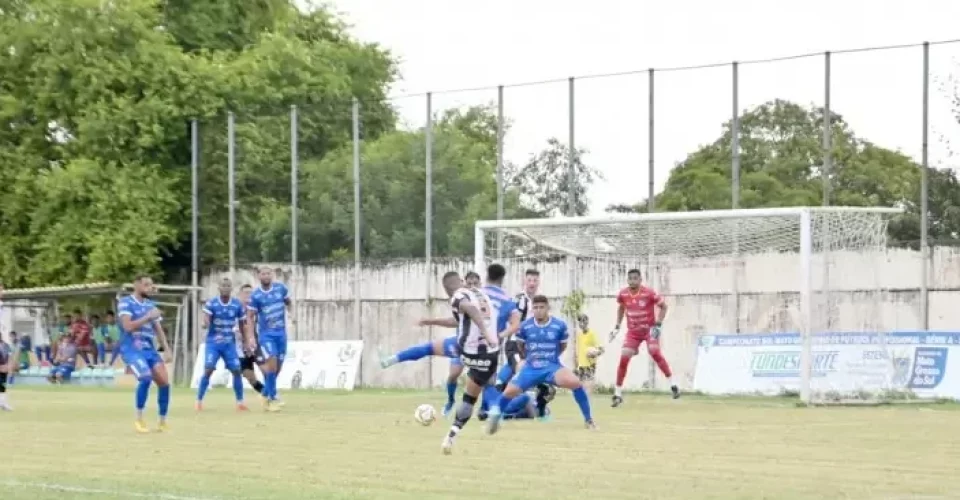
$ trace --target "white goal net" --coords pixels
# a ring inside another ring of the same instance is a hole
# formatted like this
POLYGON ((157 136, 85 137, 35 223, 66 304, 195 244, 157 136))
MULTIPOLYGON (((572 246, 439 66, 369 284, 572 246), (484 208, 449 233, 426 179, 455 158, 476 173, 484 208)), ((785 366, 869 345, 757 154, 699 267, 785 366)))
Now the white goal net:
MULTIPOLYGON (((885 283, 881 271, 885 257, 888 219, 899 209, 842 207, 787 208, 640 214, 610 214, 598 217, 481 221, 477 223, 475 264, 479 270, 492 261, 551 262, 558 277, 544 277, 545 282, 557 285, 546 293, 563 297, 575 289, 585 293, 594 328, 601 334, 613 326, 614 295, 624 285, 628 268, 640 268, 647 283, 665 295, 670 308, 662 345, 683 385, 709 393, 799 393, 804 401, 864 397, 910 388, 909 367, 890 343, 888 332, 896 326, 885 318, 885 283)), ((608 371, 600 368, 600 384, 611 385, 608 371)))

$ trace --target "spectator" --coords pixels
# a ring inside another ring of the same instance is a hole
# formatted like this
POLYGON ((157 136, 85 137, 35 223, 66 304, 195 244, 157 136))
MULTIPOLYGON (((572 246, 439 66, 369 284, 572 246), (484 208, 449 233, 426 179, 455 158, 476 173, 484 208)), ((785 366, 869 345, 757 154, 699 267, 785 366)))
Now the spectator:
POLYGON ((15 331, 11 331, 9 344, 3 344, 2 334, 0 337, 0 373, 6 373, 6 384, 13 384, 14 380, 14 374, 16 370, 16 363, 15 359, 18 346, 18 336, 15 331), (3 361, 4 356, 7 357, 3 361))
POLYGON ((48 359, 50 362, 55 364, 58 354, 58 350, 63 337, 69 335, 73 319, 70 314, 63 315, 63 317, 55 333, 50 336, 50 351, 48 354, 48 359))
POLYGON ((91 366, 91 361, 89 355, 95 353, 95 348, 93 343, 91 326, 84 318, 82 313, 79 309, 73 311, 73 322, 71 323, 70 332, 73 338, 79 354, 86 366, 91 366))
POLYGON ((8 411, 12 409, 9 405, 6 398, 6 386, 9 372, 12 367, 12 349, 10 345, 5 343, 1 335, 0 338, 0 410, 8 411))
POLYGON ((77 347, 72 336, 68 335, 61 336, 60 344, 57 349, 57 356, 55 359, 54 366, 51 371, 48 379, 51 383, 55 383, 59 384, 65 381, 69 381, 72 374, 76 367, 77 347))
POLYGON ((116 323, 115 313, 112 311, 107 311, 105 315, 105 326, 106 330, 105 335, 106 348, 111 352, 111 357, 108 366, 112 366, 118 356, 119 343, 121 339, 121 334, 119 326, 116 323))
POLYGON ((19 350, 18 365, 18 371, 22 371, 28 369, 30 366, 30 353, 32 349, 32 339, 30 335, 24 334, 19 337, 19 345, 14 345, 14 348, 19 350))
POLYGON ((106 361, 105 355, 106 353, 105 338, 105 327, 101 322, 100 316, 95 314, 91 316, 90 321, 95 350, 94 353, 94 364, 98 366, 106 361))

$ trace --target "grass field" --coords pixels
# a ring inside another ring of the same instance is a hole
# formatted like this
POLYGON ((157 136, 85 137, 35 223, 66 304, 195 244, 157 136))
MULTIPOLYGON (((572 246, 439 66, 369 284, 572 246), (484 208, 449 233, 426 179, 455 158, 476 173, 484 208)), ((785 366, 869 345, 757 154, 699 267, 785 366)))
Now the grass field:
MULTIPOLYGON (((193 412, 191 390, 175 390, 168 434, 136 435, 132 428, 132 390, 15 387, 10 396, 17 411, 0 414, 0 499, 144 498, 173 500, 226 499, 566 499, 853 499, 960 498, 960 411, 954 406, 798 409, 789 401, 686 398, 676 401, 657 395, 630 395, 624 408, 610 409, 605 395, 593 399, 599 430, 585 431, 570 396, 558 396, 552 423, 509 422, 497 436, 485 436, 476 420, 461 435, 454 456, 442 456, 439 447, 446 423, 423 427, 412 421, 413 409, 422 402, 439 403, 440 393, 359 391, 351 394, 286 393, 287 406, 281 414, 235 413, 228 390, 212 390, 204 413, 193 412)), ((150 413, 155 414, 152 392, 150 413)))

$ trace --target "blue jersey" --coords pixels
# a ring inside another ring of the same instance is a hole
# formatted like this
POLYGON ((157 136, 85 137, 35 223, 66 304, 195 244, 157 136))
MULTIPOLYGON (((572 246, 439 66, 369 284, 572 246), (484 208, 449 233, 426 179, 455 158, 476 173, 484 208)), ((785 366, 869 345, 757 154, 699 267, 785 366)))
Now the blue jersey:
POLYGON ((269 290, 264 290, 261 285, 252 292, 248 308, 256 313, 258 333, 260 337, 286 337, 286 305, 289 300, 289 293, 287 288, 283 283, 273 282, 269 290))
MULTIPOLYGON (((126 331, 121 325, 122 337, 120 343, 120 349, 128 349, 156 351, 155 338, 161 318, 147 322, 134 331, 126 331)), ((142 302, 138 301, 133 295, 128 295, 119 300, 117 316, 121 318, 127 316, 133 321, 137 321, 147 316, 157 306, 150 299, 146 299, 142 302)))
POLYGON ((236 328, 246 313, 246 309, 239 299, 235 298, 229 299, 225 304, 219 296, 206 301, 202 311, 210 316, 206 339, 208 344, 230 344, 235 343, 236 338, 235 333, 236 328))
POLYGON ((510 318, 513 312, 517 310, 517 305, 509 295, 500 287, 487 285, 481 289, 490 299, 491 306, 494 310, 493 312, 496 316, 497 333, 503 332, 507 327, 510 318))
POLYGON ((537 369, 560 364, 560 356, 569 338, 567 324, 562 320, 551 315, 544 324, 539 324, 534 317, 529 318, 522 323, 519 331, 515 337, 518 342, 522 342, 525 347, 525 357, 527 365, 532 368, 537 369))

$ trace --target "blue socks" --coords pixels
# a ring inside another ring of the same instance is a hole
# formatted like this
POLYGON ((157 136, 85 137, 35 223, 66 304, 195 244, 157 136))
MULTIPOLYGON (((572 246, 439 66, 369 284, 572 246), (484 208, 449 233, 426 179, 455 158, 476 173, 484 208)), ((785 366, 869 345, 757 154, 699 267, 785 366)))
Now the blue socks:
POLYGON ((396 354, 396 358, 398 362, 405 362, 418 360, 433 354, 433 348, 432 343, 427 343, 416 345, 403 350, 396 354))
POLYGON ((116 344, 115 343, 113 349, 111 353, 111 358, 108 364, 108 365, 112 367, 120 353, 119 354, 119 350, 116 346, 116 344))
POLYGON ((197 396, 197 401, 202 401, 204 398, 207 391, 209 387, 210 381, 210 376, 205 373, 204 374, 199 382, 197 396))
POLYGON ((592 418, 589 398, 584 388, 581 386, 573 391, 573 395, 576 402, 580 409, 585 421, 591 421, 592 418))
POLYGON ((485 385, 482 394, 483 401, 481 407, 486 404, 488 411, 495 408, 503 408, 503 404, 504 404, 501 393, 492 385, 485 385))
POLYGON ((264 373, 264 387, 263 396, 271 400, 276 399, 276 381, 277 377, 276 373, 268 372, 270 373, 264 373))
POLYGON ((457 382, 455 381, 453 382, 447 382, 446 386, 446 390, 448 398, 447 402, 451 405, 455 402, 455 399, 457 387, 457 382))
POLYGON ((513 376, 514 374, 513 370, 509 364, 503 365, 498 372, 497 377, 496 384, 507 384, 513 376))
POLYGON ((528 405, 531 399, 528 394, 523 394, 519 396, 510 400, 503 408, 503 412, 505 415, 509 415, 517 413, 528 405))
POLYGON ((145 407, 146 403, 149 393, 150 386, 152 382, 149 378, 145 380, 139 380, 135 393, 136 397, 136 408, 138 412, 142 412, 145 407))
POLYGON ((169 406, 171 389, 169 384, 161 386, 158 387, 158 397, 157 399, 159 411, 159 416, 162 420, 167 417, 169 406))
POLYGON ((232 383, 235 396, 237 402, 239 403, 243 401, 243 395, 244 389, 243 380, 240 372, 238 371, 233 374, 233 378, 232 383))

